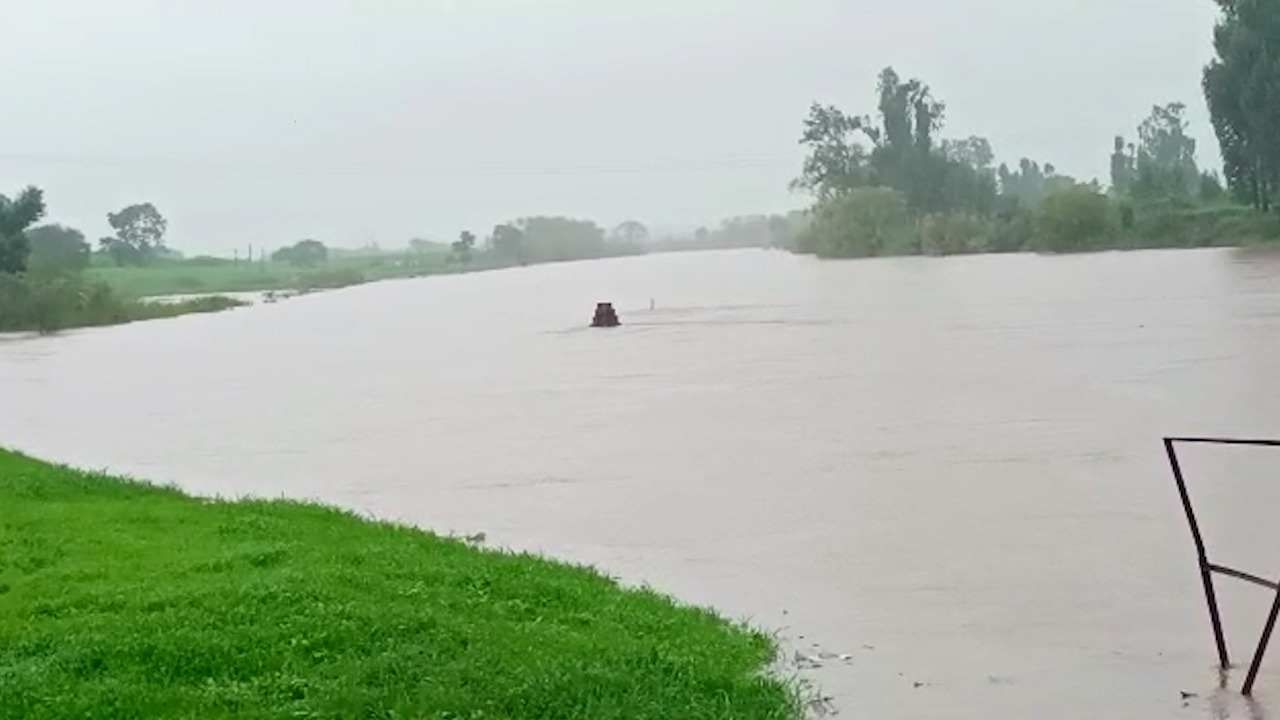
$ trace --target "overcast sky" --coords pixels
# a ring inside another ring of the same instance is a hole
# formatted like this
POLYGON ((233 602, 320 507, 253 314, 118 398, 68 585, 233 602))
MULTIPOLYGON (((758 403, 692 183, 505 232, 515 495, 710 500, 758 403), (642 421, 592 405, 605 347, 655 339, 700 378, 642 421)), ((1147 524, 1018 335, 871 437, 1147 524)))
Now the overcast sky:
POLYGON ((498 222, 535 213, 588 217, 608 226, 632 217, 659 228, 711 224, 729 215, 782 211, 808 204, 786 188, 802 160, 796 137, 810 101, 831 102, 853 112, 873 112, 875 76, 886 64, 926 81, 948 105, 946 136, 987 135, 1001 161, 1031 156, 1080 177, 1106 179, 1112 136, 1133 131, 1153 103, 1185 100, 1203 164, 1216 164, 1217 150, 1198 85, 1216 14, 1211 0, 878 0, 631 0, 456 0, 274 0, 199 2, 124 0, 0 0, 6 30, 0 48, 0 194, 34 183, 46 190, 51 219, 81 228, 92 241, 108 233, 105 213, 134 202, 151 201, 170 219, 170 245, 189 253, 255 245, 274 247, 308 236, 340 246, 400 246, 415 234, 449 241, 464 227, 484 235, 498 222))

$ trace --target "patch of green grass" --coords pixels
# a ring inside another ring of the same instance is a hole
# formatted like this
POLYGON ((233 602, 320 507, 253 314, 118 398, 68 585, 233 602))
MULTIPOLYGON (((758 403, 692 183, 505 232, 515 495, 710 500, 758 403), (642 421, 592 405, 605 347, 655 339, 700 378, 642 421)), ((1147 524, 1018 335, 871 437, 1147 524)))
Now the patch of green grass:
POLYGON ((213 295, 181 300, 177 302, 160 303, 156 302, 131 302, 127 304, 127 322, 175 317, 187 314, 217 312, 247 305, 245 302, 223 296, 213 295))
POLYGON ((69 328, 111 325, 197 313, 215 312, 241 306, 244 302, 222 296, 208 296, 161 304, 132 299, 123 299, 103 283, 86 283, 81 275, 73 273, 60 275, 23 277, 0 274, 0 332, 33 330, 43 333, 50 333, 69 328))
POLYGON ((131 267, 97 266, 86 269, 85 274, 89 280, 105 282, 121 295, 132 298, 200 292, 239 292, 285 288, 284 279, 277 276, 275 267, 269 269, 246 265, 195 266, 183 263, 167 263, 153 266, 131 267))
POLYGON ((625 589, 596 572, 531 556, 478 550, 460 542, 314 505, 277 501, 216 502, 190 498, 176 491, 51 465, 0 450, 0 718, 432 718, 437 720, 522 718, 787 719, 801 716, 795 687, 764 674, 774 651, 769 638, 648 590, 625 589))
POLYGON ((1280 240, 1280 222, 1275 215, 1258 212, 1249 208, 1232 205, 1214 205, 1187 209, 1152 207, 1139 208, 1137 223, 1131 231, 1122 234, 1120 248, 1176 248, 1242 246, 1271 243, 1280 240))
POLYGON ((324 265, 313 268, 300 268, 277 262, 212 263, 202 259, 160 262, 153 265, 137 267, 95 266, 86 269, 85 274, 90 280, 105 282, 123 296, 134 298, 201 292, 217 293, 277 290, 302 290, 339 287, 380 279, 431 274, 448 271, 446 256, 436 254, 418 255, 387 255, 332 258, 324 265))

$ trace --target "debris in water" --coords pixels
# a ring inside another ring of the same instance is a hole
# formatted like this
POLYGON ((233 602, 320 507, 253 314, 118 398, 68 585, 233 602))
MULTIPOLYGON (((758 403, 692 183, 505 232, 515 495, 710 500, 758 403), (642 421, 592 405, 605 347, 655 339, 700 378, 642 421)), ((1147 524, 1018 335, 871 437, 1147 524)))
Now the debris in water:
POLYGON ((1180 691, 1181 699, 1185 701, 1190 699, 1199 697, 1198 693, 1184 691, 1180 691))
POLYGON ((795 663, 798 669, 806 670, 807 669, 816 669, 824 667, 819 658, 805 655, 798 651, 795 651, 793 657, 795 663))
POLYGON ((808 702, 809 709, 814 717, 821 718, 839 714, 839 710, 834 704, 834 696, 820 696, 813 699, 808 702))
POLYGON ((598 302, 591 324, 592 327, 616 327, 620 325, 620 320, 611 302, 598 302))

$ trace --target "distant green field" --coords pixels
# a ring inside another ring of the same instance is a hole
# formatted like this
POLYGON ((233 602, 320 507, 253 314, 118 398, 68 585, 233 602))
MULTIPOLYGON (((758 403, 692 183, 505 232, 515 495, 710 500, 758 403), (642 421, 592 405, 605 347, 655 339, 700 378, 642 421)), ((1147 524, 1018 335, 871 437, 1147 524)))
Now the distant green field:
POLYGON ((213 502, 108 476, 65 469, 0 449, 0 719, 105 718, 355 718, 625 720, 795 720, 801 715, 797 686, 766 673, 775 651, 770 638, 645 589, 625 589, 597 572, 527 555, 488 551, 414 529, 372 521, 321 506, 280 501, 213 502))
POLYGON ((85 271, 87 279, 105 282, 125 297, 139 297, 196 293, 214 293, 339 287, 379 279, 445 272, 450 270, 445 254, 416 255, 388 255, 336 258, 317 268, 299 268, 284 263, 268 262, 211 264, 194 261, 168 261, 142 267, 94 266, 85 271))

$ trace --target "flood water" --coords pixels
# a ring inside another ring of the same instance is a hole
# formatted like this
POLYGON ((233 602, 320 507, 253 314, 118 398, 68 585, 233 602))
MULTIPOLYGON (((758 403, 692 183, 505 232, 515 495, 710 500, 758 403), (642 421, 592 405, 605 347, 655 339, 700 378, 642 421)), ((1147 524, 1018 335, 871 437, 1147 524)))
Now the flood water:
MULTIPOLYGON (((960 718, 1254 718, 1280 714, 1280 647, 1259 682, 1257 704, 1221 690, 1191 542, 1159 443, 1163 434, 1280 435, 1280 257, 1229 250, 826 262, 767 251, 671 254, 379 283, 228 312, 37 338, 0 338, 0 443, 43 457, 174 483, 195 493, 316 498, 449 533, 487 532, 488 542, 586 563, 779 632, 791 655, 849 654, 804 671, 847 717, 960 718), (584 329, 597 300, 613 300, 625 326, 609 330, 584 329)), ((1215 560, 1270 577, 1279 573, 1280 450, 1189 450, 1185 464, 1215 560)), ((1225 579, 1219 582, 1232 652, 1246 663, 1271 601, 1266 590, 1225 579)))

